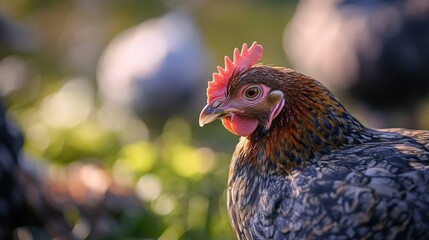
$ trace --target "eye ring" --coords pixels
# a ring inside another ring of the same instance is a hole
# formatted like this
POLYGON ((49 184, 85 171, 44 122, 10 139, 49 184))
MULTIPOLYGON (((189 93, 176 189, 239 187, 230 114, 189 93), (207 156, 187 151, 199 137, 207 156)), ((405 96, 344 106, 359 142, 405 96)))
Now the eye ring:
POLYGON ((255 100, 259 98, 262 92, 261 88, 258 86, 251 86, 244 90, 244 96, 247 100, 251 100, 251 101, 255 100))
POLYGON ((223 102, 221 100, 217 100, 213 102, 215 103, 212 104, 213 109, 214 108, 220 107, 218 106, 223 102))

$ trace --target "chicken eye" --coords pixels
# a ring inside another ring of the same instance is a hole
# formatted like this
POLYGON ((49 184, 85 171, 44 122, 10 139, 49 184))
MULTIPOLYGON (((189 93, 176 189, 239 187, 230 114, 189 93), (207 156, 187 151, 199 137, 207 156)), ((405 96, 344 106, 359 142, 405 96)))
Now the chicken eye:
POLYGON ((247 98, 249 100, 253 100, 257 99, 260 95, 261 91, 259 87, 255 86, 254 86, 247 88, 244 93, 245 98, 247 98))

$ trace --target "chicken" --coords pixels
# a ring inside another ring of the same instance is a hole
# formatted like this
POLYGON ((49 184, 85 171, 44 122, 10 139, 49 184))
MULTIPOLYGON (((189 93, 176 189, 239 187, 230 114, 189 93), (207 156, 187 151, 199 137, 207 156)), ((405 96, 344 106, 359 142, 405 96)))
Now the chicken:
POLYGON ((429 138, 429 132, 421 130, 389 129, 372 129, 364 126, 346 110, 338 99, 319 82, 305 75, 290 69, 256 64, 262 57, 263 48, 255 42, 249 49, 244 43, 241 53, 235 48, 233 61, 225 57, 225 68, 218 67, 219 72, 214 74, 207 91, 208 103, 201 112, 199 120, 201 126, 220 118, 226 129, 241 137, 232 158, 228 179, 227 198, 230 221, 239 239, 429 239, 429 138))
POLYGON ((0 239, 11 239, 13 235, 13 230, 19 226, 30 223, 34 224, 34 215, 29 211, 29 207, 25 200, 25 196, 22 190, 19 186, 19 181, 17 176, 19 172, 19 161, 18 161, 23 141, 22 135, 13 127, 10 121, 6 118, 6 114, 2 104, 0 102, 0 182, 2 189, 0 195, 0 239))
POLYGON ((44 226, 49 234, 59 239, 77 239, 71 234, 71 230, 60 212, 52 209, 50 205, 46 203, 45 199, 41 197, 41 188, 38 181, 32 176, 31 172, 27 167, 27 163, 24 159, 22 152, 22 147, 24 139, 21 133, 17 130, 12 122, 8 119, 2 103, 0 101, 0 185, 2 186, 0 196, 0 239, 15 239, 19 234, 17 228, 28 226, 37 227, 44 226), (37 207, 33 203, 37 203, 37 207))
POLYGON ((157 136, 168 119, 179 116, 184 118, 195 117, 192 113, 196 111, 198 103, 205 97, 197 91, 203 83, 207 61, 206 51, 198 29, 190 12, 183 9, 178 9, 170 12, 160 18, 150 19, 138 25, 119 34, 106 48, 100 60, 97 73, 100 90, 106 102, 112 102, 131 109, 147 124, 152 134, 157 136))
POLYGON ((75 162, 63 171, 51 171, 25 158, 22 147, 24 140, 23 136, 7 117, 3 104, 0 101, 0 183, 1 187, 0 196, 0 240, 7 239, 66 239, 70 240, 77 239, 104 239, 115 234, 120 226, 123 217, 129 212, 144 211, 138 203, 138 200, 131 187, 125 186, 114 180, 112 175, 106 170, 92 163, 75 162), (49 177, 45 174, 49 171, 49 177))
POLYGON ((381 126, 396 125, 399 119, 391 117, 402 113, 401 123, 409 127, 419 126, 419 103, 428 96, 429 88, 428 74, 429 46, 429 0, 364 0, 360 1, 348 0, 334 0, 320 1, 304 0, 299 2, 296 12, 284 32, 284 49, 294 67, 311 75, 333 90, 339 90, 359 101, 361 107, 367 111, 371 111, 366 120, 370 120, 374 115, 378 114, 377 124, 381 126))

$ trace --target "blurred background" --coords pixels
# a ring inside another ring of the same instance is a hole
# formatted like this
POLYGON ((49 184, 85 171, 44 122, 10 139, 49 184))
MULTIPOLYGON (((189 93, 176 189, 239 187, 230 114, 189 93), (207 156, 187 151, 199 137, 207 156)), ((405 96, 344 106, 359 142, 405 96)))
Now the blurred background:
POLYGON ((8 222, 9 226, 0 229, 0 236, 22 239, 189 239, 235 239, 227 217, 225 190, 230 158, 238 138, 223 129, 219 121, 202 128, 198 127, 198 115, 204 105, 207 83, 225 55, 231 56, 234 48, 256 40, 265 47, 262 62, 274 65, 292 67, 321 81, 333 91, 357 118, 372 127, 388 127, 429 128, 429 4, 426 0, 330 1, 299 1, 155 0, 66 0, 12 1, 0 0, 0 93, 3 105, 2 143, 8 148, 0 148, 0 172, 12 172, 8 178, 0 178, 2 186, 13 186, 2 192, 0 199, 10 204, 0 204, 0 216, 26 216, 26 221, 8 222), (16 133, 14 128, 22 132, 25 141, 16 133), (18 194, 24 200, 16 201, 18 194))

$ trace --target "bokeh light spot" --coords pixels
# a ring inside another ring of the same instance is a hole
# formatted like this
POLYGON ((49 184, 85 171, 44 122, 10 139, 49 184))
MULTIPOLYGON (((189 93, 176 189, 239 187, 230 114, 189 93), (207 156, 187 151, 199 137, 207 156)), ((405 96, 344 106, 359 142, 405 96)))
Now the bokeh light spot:
POLYGON ((88 80, 79 78, 68 80, 68 82, 60 89, 60 91, 52 95, 46 97, 42 103, 41 108, 43 121, 48 125, 59 128, 62 127, 68 128, 69 127, 73 127, 86 120, 93 109, 93 91, 88 80))
POLYGON ((150 174, 146 174, 141 177, 138 181, 135 188, 135 191, 137 195, 141 200, 145 201, 149 201, 154 199, 157 198, 162 191, 162 185, 160 180, 156 175, 150 174))
POLYGON ((163 215, 164 216, 169 214, 173 211, 177 204, 177 201, 174 195, 168 194, 161 194, 153 203, 152 208, 156 214, 157 213, 159 215, 163 215))

